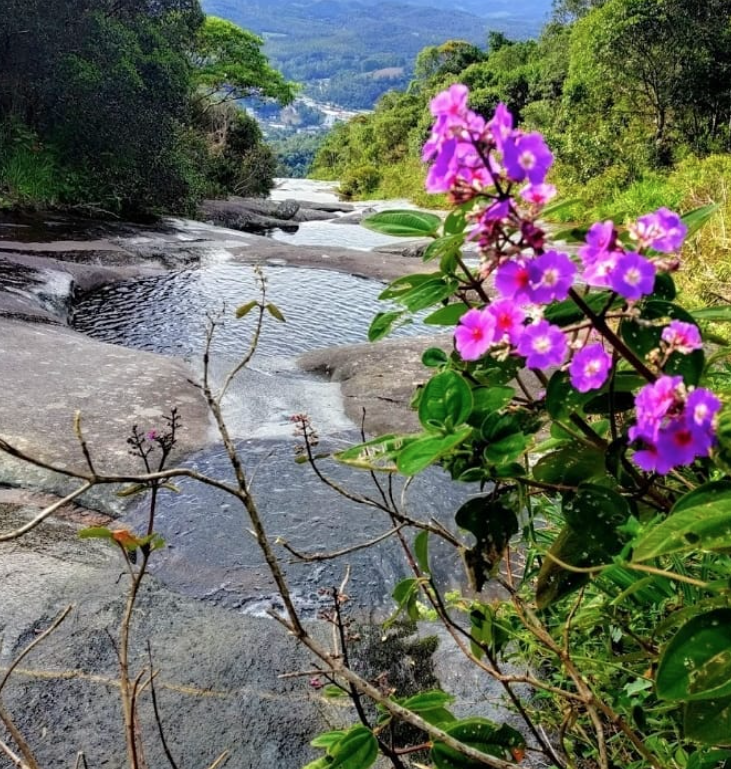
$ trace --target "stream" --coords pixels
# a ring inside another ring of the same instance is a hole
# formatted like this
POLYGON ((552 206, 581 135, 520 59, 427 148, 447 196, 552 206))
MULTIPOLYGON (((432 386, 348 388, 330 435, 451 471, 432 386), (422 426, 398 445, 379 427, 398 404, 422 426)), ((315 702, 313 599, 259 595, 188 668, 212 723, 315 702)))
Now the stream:
MULTIPOLYGON (((337 450, 360 440, 359 432, 344 412, 338 384, 313 377, 298 369, 296 359, 302 353, 316 348, 364 342, 371 317, 385 306, 376 299, 383 287, 379 282, 332 271, 270 264, 265 267, 267 298, 285 315, 285 324, 268 317, 254 359, 230 389, 224 402, 225 418, 250 474, 254 471, 254 492, 271 538, 284 538, 293 548, 309 553, 336 551, 374 538, 392 526, 386 514, 349 501, 323 485, 308 466, 295 463, 292 414, 309 413, 321 439, 320 451, 337 450)), ((213 341, 210 372, 213 383, 218 386, 247 349, 253 332, 253 314, 236 321, 233 309, 258 296, 257 278, 251 266, 237 263, 223 243, 194 268, 109 285, 82 298, 74 308, 74 328, 101 341, 187 358, 201 376, 206 322, 210 315, 222 321, 213 341)), ((254 538, 247 533, 241 509, 221 492, 183 479, 179 494, 166 495, 155 524, 169 546, 155 560, 157 577, 185 593, 255 615, 277 605, 277 598, 254 538)), ((394 583, 408 573, 399 544, 391 538, 368 550, 313 564, 287 564, 287 574, 302 611, 314 614, 322 604, 320 589, 339 585, 347 563, 353 572, 348 592, 359 607, 385 607, 394 583)), ((406 509, 417 518, 438 517, 448 524, 470 489, 456 486, 439 470, 433 469, 419 477, 408 489, 406 509)), ((382 244, 385 238, 357 225, 318 221, 303 223, 297 234, 272 236, 295 245, 336 245, 367 250, 382 244)), ((215 444, 187 460, 190 466, 218 478, 230 479, 231 470, 221 445, 215 444)), ((322 467, 341 483, 364 494, 379 495, 368 475, 327 461, 322 467)), ((321 183, 293 180, 296 186, 274 190, 276 195, 326 201, 334 198, 321 183)), ((432 556, 437 575, 448 586, 459 572, 454 555, 435 546, 432 556)), ((141 528, 147 516, 142 506, 131 511, 128 522, 141 528)), ((429 334, 429 328, 417 323, 399 331, 403 334, 429 334)), ((402 479, 394 480, 394 495, 401 494, 402 479)))

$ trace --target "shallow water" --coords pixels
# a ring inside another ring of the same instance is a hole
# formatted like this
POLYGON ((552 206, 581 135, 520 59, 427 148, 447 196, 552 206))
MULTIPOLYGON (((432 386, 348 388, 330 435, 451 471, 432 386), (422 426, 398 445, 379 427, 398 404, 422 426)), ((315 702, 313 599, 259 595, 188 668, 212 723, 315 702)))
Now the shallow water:
MULTIPOLYGON (((271 538, 284 537, 296 548, 310 552, 338 550, 371 539, 392 526, 386 515, 348 501, 325 487, 309 467, 294 462, 293 413, 308 412, 325 443, 342 449, 361 439, 345 414, 338 384, 307 376, 296 367, 296 357, 312 348, 363 342, 373 315, 388 308, 376 298, 384 286, 377 282, 335 272, 306 268, 266 266, 267 298, 285 314, 285 324, 268 317, 253 361, 231 388, 224 402, 224 416, 250 473, 255 473, 255 492, 271 538)), ((259 296, 254 268, 231 261, 224 249, 210 253, 200 268, 118 283, 88 295, 76 305, 74 324, 78 330, 106 342, 187 358, 200 370, 207 320, 212 314, 222 320, 212 346, 211 380, 217 386, 250 345, 255 313, 236 321, 235 308, 259 296)), ((183 480, 180 494, 165 494, 155 527, 169 544, 155 559, 157 577, 187 593, 257 615, 276 603, 275 592, 258 547, 247 531, 246 514, 237 501, 209 487, 183 480)), ((392 540, 335 561, 288 566, 288 575, 300 606, 313 614, 324 602, 318 590, 339 585, 347 562, 354 568, 349 591, 361 608, 386 605, 393 584, 408 572, 399 544, 392 540)), ((440 516, 448 523, 464 497, 474 490, 456 486, 434 469, 418 479, 409 493, 409 507, 416 517, 440 516)), ((191 457, 188 464, 219 479, 231 478, 231 470, 220 444, 191 457)), ((334 464, 332 469, 339 481, 374 494, 368 474, 334 464)), ((454 554, 436 553, 438 573, 447 585, 458 571, 454 554)), ((142 527, 146 514, 143 506, 131 513, 131 523, 142 527)), ((413 324, 400 333, 429 333, 429 327, 413 324)), ((347 233, 354 225, 330 225, 331 229, 347 233)))
MULTIPOLYGON (((177 484, 180 494, 163 494, 155 527, 170 545, 154 559, 153 571, 165 582, 190 595, 258 615, 279 604, 274 585, 249 526, 246 512, 237 500, 216 489, 183 478, 177 484)), ((310 467, 294 462, 294 441, 288 440, 272 441, 240 441, 237 445, 250 474, 254 473, 253 491, 271 542, 283 537, 296 551, 311 554, 336 551, 371 540, 393 527, 386 513, 347 500, 317 480, 310 467)), ((354 605, 362 609, 386 606, 395 583, 410 573, 399 544, 393 537, 370 548, 316 563, 292 563, 292 557, 280 544, 274 548, 282 559, 291 589, 303 611, 312 614, 329 603, 320 590, 340 586, 348 564, 353 574, 346 590, 354 605)), ((424 521, 435 515, 448 523, 468 492, 468 487, 451 484, 442 472, 432 468, 415 482, 406 496, 408 512, 424 521)), ((454 586, 460 562, 454 551, 432 538, 430 558, 436 579, 445 587, 454 586)), ((223 449, 217 446, 190 458, 188 464, 218 479, 231 479, 232 473, 223 449)), ((367 473, 353 471, 326 460, 322 470, 351 489, 377 498, 378 494, 367 473)), ((331 436, 323 445, 332 450, 358 441, 355 432, 331 436)), ((143 505, 128 518, 133 525, 142 529, 148 515, 143 505)), ((395 479, 395 495, 398 500, 404 479, 395 479)))

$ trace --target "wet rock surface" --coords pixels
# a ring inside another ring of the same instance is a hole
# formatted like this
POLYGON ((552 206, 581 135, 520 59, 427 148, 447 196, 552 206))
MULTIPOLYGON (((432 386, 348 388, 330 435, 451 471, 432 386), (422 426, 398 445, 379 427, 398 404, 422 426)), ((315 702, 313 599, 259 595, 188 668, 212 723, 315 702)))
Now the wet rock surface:
POLYGON ((365 430, 372 435, 389 432, 415 432, 421 430, 416 413, 409 406, 416 388, 429 378, 431 372, 420 362, 424 351, 430 347, 439 347, 449 353, 453 347, 450 335, 435 336, 385 340, 374 344, 351 345, 310 351, 299 358, 298 363, 304 370, 322 374, 339 383, 343 394, 346 413, 356 422, 364 421, 365 430))

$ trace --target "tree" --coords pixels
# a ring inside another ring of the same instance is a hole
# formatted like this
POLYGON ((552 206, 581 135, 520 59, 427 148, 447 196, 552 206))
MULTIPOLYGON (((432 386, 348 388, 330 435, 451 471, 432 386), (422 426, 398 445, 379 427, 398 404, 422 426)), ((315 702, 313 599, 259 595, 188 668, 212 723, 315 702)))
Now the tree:
POLYGON ((708 119, 716 128, 729 112, 728 72, 731 67, 731 39, 729 35, 730 0, 703 2, 696 0, 609 0, 577 22, 572 33, 569 95, 575 106, 581 107, 581 101, 591 110, 610 108, 625 120, 638 118, 652 125, 653 140, 659 150, 671 140, 672 129, 679 130, 696 145, 708 131, 708 119))
POLYGON ((252 32, 242 29, 232 22, 209 15, 198 31, 193 54, 195 69, 194 82, 201 97, 216 102, 254 97, 274 99, 284 105, 292 101, 296 91, 294 84, 286 81, 280 72, 272 67, 262 52, 263 40, 252 32))

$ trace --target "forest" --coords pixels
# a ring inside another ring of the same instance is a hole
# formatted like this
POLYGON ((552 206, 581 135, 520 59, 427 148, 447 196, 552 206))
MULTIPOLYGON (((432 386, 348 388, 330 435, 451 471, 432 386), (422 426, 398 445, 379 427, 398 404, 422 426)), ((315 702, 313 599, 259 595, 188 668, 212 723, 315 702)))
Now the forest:
POLYGON ((86 213, 138 216, 169 212, 191 212, 201 196, 233 192, 259 194, 268 191, 277 161, 264 143, 258 125, 236 106, 236 99, 254 95, 289 103, 295 88, 270 66, 261 49, 264 41, 228 21, 204 15, 197 0, 86 0, 78 5, 59 0, 8 0, 0 23, 0 204, 46 208, 61 205, 86 213))

